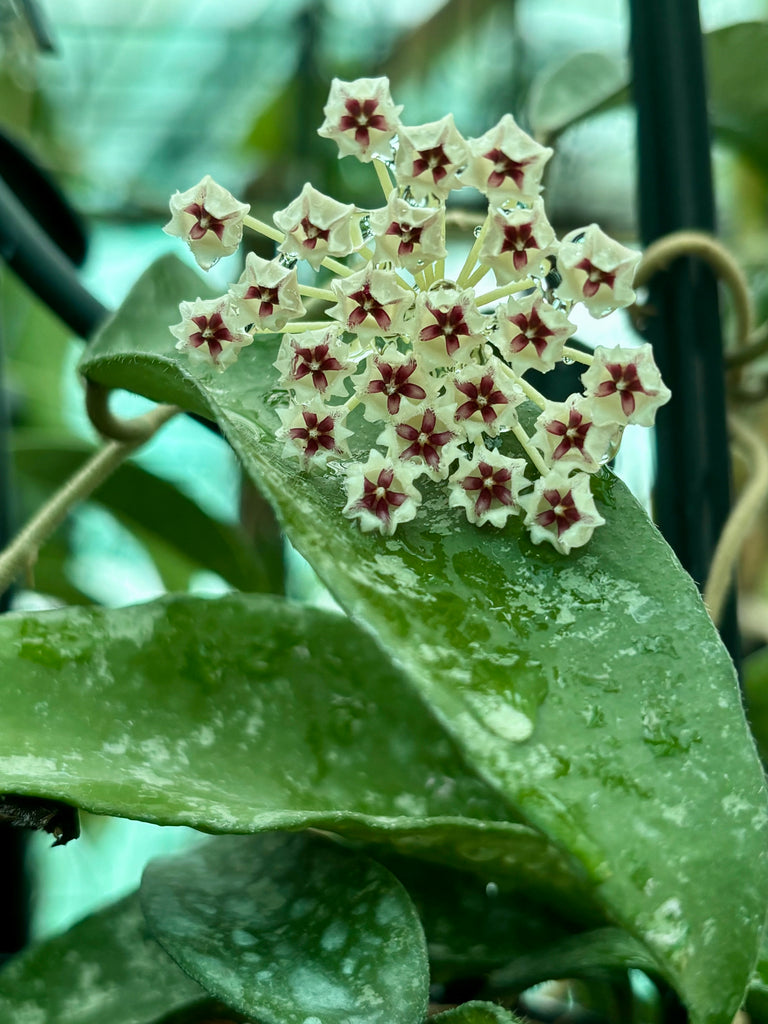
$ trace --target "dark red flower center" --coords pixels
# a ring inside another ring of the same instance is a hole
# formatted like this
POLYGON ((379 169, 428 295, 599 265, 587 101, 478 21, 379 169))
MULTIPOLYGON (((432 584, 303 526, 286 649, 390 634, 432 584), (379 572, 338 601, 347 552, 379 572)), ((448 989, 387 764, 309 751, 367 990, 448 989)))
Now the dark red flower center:
POLYGON ((454 381, 457 390, 466 396, 467 400, 458 407, 455 413, 455 419, 460 422, 479 412, 485 424, 491 424, 498 416, 493 406, 504 405, 508 404, 508 400, 504 394, 496 388, 492 374, 486 374, 481 379, 480 383, 454 381))
POLYGON ((398 247, 398 256, 409 255, 413 253, 414 246, 420 244, 420 238, 424 227, 393 221, 386 230, 385 235, 394 235, 399 237, 400 241, 398 247))
POLYGON ((328 388, 327 372, 344 370, 343 364, 337 359, 328 355, 329 349, 329 344, 319 344, 312 347, 295 347, 292 365, 292 375, 294 380, 300 380, 311 374, 313 386, 322 393, 328 388))
POLYGON ((516 353, 522 351, 529 343, 534 346, 537 356, 541 357, 547 345, 549 339, 554 335, 554 331, 545 325, 534 307, 529 314, 521 313, 509 317, 509 321, 517 327, 520 333, 510 341, 511 350, 516 353))
POLYGON ((327 242, 330 234, 330 229, 322 229, 310 221, 308 217, 304 217, 300 223, 301 228, 305 236, 302 243, 307 249, 314 249, 319 241, 327 242))
POLYGON ((221 219, 214 217, 202 204, 194 203, 184 208, 183 212, 187 213, 196 218, 196 223, 192 225, 189 233, 191 240, 198 240, 204 237, 207 232, 212 231, 220 241, 222 239, 227 218, 221 219))
POLYGON ((341 117, 339 127, 341 131, 355 131, 355 141, 365 149, 370 145, 370 130, 386 131, 388 126, 384 116, 376 113, 378 101, 372 98, 361 101, 350 97, 345 102, 346 114, 341 117))
POLYGON ((252 285, 246 291, 244 295, 244 300, 251 300, 256 299, 260 300, 259 313, 259 317, 268 317, 273 314, 275 307, 279 305, 279 291, 278 287, 256 286, 252 285))
POLYGON ((597 267, 588 259, 586 257, 577 264, 575 268, 586 272, 587 276, 582 287, 582 291, 585 298, 591 298, 597 293, 601 285, 604 284, 609 288, 613 288, 616 276, 615 272, 604 271, 597 267))
POLYGON ((636 405, 634 393, 641 393, 650 396, 654 396, 659 392, 646 390, 640 381, 637 367, 635 363, 630 363, 625 366, 618 363, 606 364, 605 369, 610 373, 611 379, 600 384, 594 393, 595 397, 605 397, 619 392, 622 410, 625 416, 629 416, 635 411, 636 405))
POLYGON ((525 168, 533 162, 532 158, 525 160, 514 160, 497 147, 484 154, 484 158, 494 162, 494 167, 487 181, 488 188, 499 188, 507 178, 511 178, 517 188, 522 190, 524 178, 525 168))
POLYGON ((348 297, 357 304, 348 317, 348 325, 352 328, 360 326, 369 316, 374 319, 379 328, 386 331, 391 325, 391 318, 382 303, 371 294, 371 285, 367 282, 357 291, 348 297))
POLYGON ((328 415, 321 419, 316 413, 306 410, 301 413, 306 426, 291 428, 289 432, 290 439, 304 442, 304 454, 310 457, 316 455, 321 449, 331 451, 337 448, 333 435, 335 423, 333 416, 328 415))
POLYGON ((555 488, 544 491, 543 497, 551 507, 538 514, 534 519, 538 524, 546 527, 556 523, 557 534, 558 538, 575 523, 581 520, 582 516, 576 507, 571 490, 563 493, 555 488))
POLYGON ((419 429, 408 424, 399 424, 394 428, 398 436, 410 443, 400 455, 401 459, 406 460, 419 456, 423 458, 431 469, 439 469, 440 463, 440 449, 450 441, 455 435, 450 430, 444 431, 435 431, 436 421, 436 415, 433 410, 427 409, 424 414, 419 429))
POLYGON ((414 400, 420 401, 426 398, 426 390, 408 380, 418 367, 415 360, 411 359, 397 367, 379 360, 375 360, 375 367, 380 376, 378 380, 374 379, 368 384, 367 392, 371 394, 385 394, 387 398, 387 410, 390 415, 398 415, 402 397, 414 400))
POLYGON ((526 250, 540 248, 532 232, 533 224, 529 222, 518 225, 510 224, 504 226, 504 238, 500 251, 502 253, 513 252, 513 262, 515 269, 519 270, 527 265, 528 259, 526 250))
POLYGON ((568 424, 558 420, 553 420, 545 425, 545 430, 549 433, 562 439, 553 452, 553 460, 557 461, 574 448, 581 453, 584 454, 584 445, 589 431, 593 426, 592 422, 584 419, 583 415, 573 407, 569 412, 568 424))
POLYGON ((232 342, 236 340, 226 326, 220 313, 216 312, 209 317, 201 315, 191 317, 192 322, 197 326, 198 330, 188 336, 189 344, 195 348, 207 345, 212 358, 216 362, 223 349, 222 341, 232 342))
POLYGON ((390 490, 394 477, 394 469, 382 469, 379 473, 375 482, 364 476, 364 491, 363 495, 354 507, 358 509, 366 509, 388 525, 390 521, 390 509, 399 507, 406 501, 408 496, 404 493, 390 490))
POLYGON ((430 173, 435 184, 439 183, 448 173, 447 169, 452 163, 441 145, 418 152, 413 162, 412 175, 418 177, 426 172, 430 173))
POLYGON ((515 504, 511 492, 511 471, 505 468, 495 469, 487 462, 481 460, 477 467, 476 473, 466 476, 460 484, 465 491, 477 491, 478 495, 475 502, 475 511, 478 516, 485 514, 491 507, 494 500, 504 505, 509 506, 515 504))
POLYGON ((459 336, 469 336, 471 332, 466 322, 463 308, 459 305, 454 306, 447 310, 436 309, 428 305, 427 309, 436 322, 422 329, 419 336, 421 341, 430 341, 439 338, 444 340, 447 354, 452 357, 460 346, 459 336))

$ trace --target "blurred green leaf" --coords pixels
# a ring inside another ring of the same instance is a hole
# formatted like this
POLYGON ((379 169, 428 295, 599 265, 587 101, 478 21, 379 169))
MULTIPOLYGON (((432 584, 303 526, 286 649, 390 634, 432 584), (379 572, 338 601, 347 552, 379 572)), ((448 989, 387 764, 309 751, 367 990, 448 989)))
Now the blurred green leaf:
POLYGON ((429 977, 424 935, 413 904, 399 882, 380 865, 315 835, 272 834, 255 837, 220 837, 187 854, 152 862, 145 871, 141 889, 142 906, 155 937, 189 974, 215 996, 266 1024, 349 1023, 351 1015, 367 1024, 413 1024, 423 1019, 427 1008, 429 977))
MULTIPOLYGON (((96 812, 225 832, 354 824, 369 838, 373 829, 428 827, 430 818, 446 830, 472 817, 514 837, 516 828, 503 822, 504 803, 466 770, 454 747, 436 723, 409 696, 399 672, 373 649, 369 638, 340 615, 266 596, 234 594, 215 599, 178 596, 123 609, 75 608, 32 614, 11 613, 0 618, 0 671, 4 712, 0 727, 0 791, 48 795, 96 812)), ((533 837, 539 859, 546 853, 533 837)))
MULTIPOLYGON (((387 852, 379 847, 370 846, 367 851, 394 874, 405 887, 418 910, 427 939, 433 982, 481 975, 539 951, 545 951, 588 925, 588 918, 577 927, 566 905, 550 900, 539 904, 536 890, 525 886, 524 877, 513 883, 490 884, 470 873, 387 852)), ((535 980, 544 980, 554 976, 547 973, 535 980)))
MULTIPOLYGON (((764 71, 768 58, 768 21, 752 21, 733 24, 705 33, 704 40, 711 123, 716 137, 739 149, 768 175, 768 83, 764 71)), ((626 66, 601 53, 579 53, 543 70, 531 84, 528 114, 536 136, 541 141, 550 141, 567 128, 590 116, 630 100, 630 74, 626 66)))
POLYGON ((7 365, 8 382, 14 407, 14 421, 25 426, 55 430, 61 436, 66 430, 62 403, 64 370, 68 361, 70 332, 53 313, 24 286, 12 272, 0 264, 0 286, 3 298, 3 348, 7 365))
POLYGON ((127 320, 118 315, 89 349, 82 371, 103 384, 132 387, 154 399, 188 401, 216 418, 260 489, 276 508, 286 534, 346 610, 367 628, 381 651, 396 657, 417 693, 453 736, 471 766, 503 795, 509 806, 577 860, 611 918, 644 942, 697 1021, 728 1024, 742 998, 764 922, 767 895, 766 800, 763 778, 745 722, 732 665, 692 582, 625 487, 606 473, 598 480, 600 511, 608 521, 587 546, 568 557, 532 545, 518 520, 499 531, 469 527, 428 491, 423 514, 393 539, 362 534, 339 514, 345 500, 339 476, 311 479, 283 460, 273 400, 275 346, 265 339, 223 376, 196 370, 169 348, 166 327, 179 300, 194 288, 185 268, 166 260, 147 273, 126 302, 127 320), (154 328, 144 316, 141 331, 130 335, 136 307, 155 312, 154 328))
POLYGON ((567 127, 587 117, 628 100, 628 71, 625 63, 599 52, 583 52, 568 57, 561 63, 551 65, 535 76, 531 84, 527 105, 527 115, 533 134, 540 143, 549 144, 567 127))
POLYGON ((750 982, 745 1003, 745 1009, 752 1024, 768 1024, 768 938, 764 936, 757 965, 750 982))
MULTIPOLYGON (((252 592, 263 591, 280 592, 282 588, 281 552, 275 550, 273 537, 266 537, 262 550, 256 549, 240 529, 220 522, 208 516, 192 501, 171 484, 144 470, 134 462, 127 462, 104 482, 94 496, 94 500, 111 512, 120 522, 148 545, 169 590, 185 590, 190 573, 203 569, 217 573, 236 588, 252 592)), ((60 487, 93 453, 93 447, 80 440, 30 432, 16 432, 12 439, 12 452, 18 472, 53 491, 60 487)))
POLYGON ((140 909, 138 894, 133 894, 78 923, 62 935, 31 947, 11 960, 0 972, 0 1019, 9 1024, 113 1024, 156 1024, 159 1018, 175 1010, 208 1002, 207 993, 183 972, 153 939, 140 909))
POLYGON ((768 647, 764 647, 744 660, 742 667, 744 691, 748 717, 752 733, 763 761, 768 764, 768 647))
POLYGON ((455 1008, 436 1015, 432 1020, 441 1024, 522 1024, 519 1017, 495 1003, 476 1001, 471 1001, 455 1008))
POLYGON ((713 126, 719 137, 744 152, 768 174, 768 81, 764 72, 768 61, 768 24, 764 20, 730 25, 707 34, 705 55, 710 99, 710 112, 713 126))

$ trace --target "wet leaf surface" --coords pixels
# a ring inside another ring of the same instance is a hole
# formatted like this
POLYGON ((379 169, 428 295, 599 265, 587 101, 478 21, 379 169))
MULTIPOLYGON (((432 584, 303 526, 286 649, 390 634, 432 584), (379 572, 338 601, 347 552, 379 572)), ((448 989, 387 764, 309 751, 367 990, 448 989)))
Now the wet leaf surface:
POLYGON ((189 854, 153 862, 146 870, 141 888, 142 906, 156 938, 190 975, 219 999, 266 1024, 415 1024, 426 1014, 429 981, 425 942, 417 913, 401 884, 380 865, 313 835, 272 834, 255 837, 219 837, 189 854))
POLYGON ((134 894, 83 920, 61 935, 32 947, 6 964, 0 972, 0 1019, 11 1024, 125 1024, 154 1024, 162 1016, 208 1001, 207 993, 182 971, 151 936, 139 905, 138 895, 134 894))
POLYGON ((339 514, 345 499, 338 476, 310 480, 282 459, 282 445, 275 441, 274 344, 261 338, 225 376, 193 371, 172 349, 166 327, 176 315, 176 304, 199 287, 179 264, 165 260, 148 273, 89 352, 82 371, 104 384, 128 386, 158 400, 185 400, 216 418, 263 494, 272 502, 287 535, 349 614, 364 626, 381 650, 397 657, 414 689, 453 736, 467 760, 519 814, 580 862, 608 916, 643 942, 699 1022, 727 1022, 740 1003, 756 953, 767 901, 766 798, 762 774, 743 715, 733 669, 695 589, 654 527, 620 482, 605 473, 599 482, 598 507, 608 522, 586 547, 568 557, 532 546, 517 522, 500 531, 470 527, 429 493, 422 516, 389 539, 362 534, 339 514), (134 331, 135 311, 152 306, 157 328, 134 331))

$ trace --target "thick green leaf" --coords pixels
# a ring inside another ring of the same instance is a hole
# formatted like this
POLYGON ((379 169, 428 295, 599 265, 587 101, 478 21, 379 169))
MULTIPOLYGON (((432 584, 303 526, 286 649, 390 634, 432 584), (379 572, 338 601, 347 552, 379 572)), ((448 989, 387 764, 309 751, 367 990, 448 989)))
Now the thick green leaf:
POLYGON ((468 773, 449 738, 412 698, 399 672, 382 657, 371 658, 371 640, 344 617, 263 596, 230 595, 214 600, 177 596, 127 609, 77 608, 32 615, 8 615, 0 618, 0 667, 4 712, 0 722, 0 791, 33 794, 68 801, 91 811, 225 833, 316 826, 339 831, 355 839, 384 841, 409 855, 450 865, 524 891, 539 904, 556 904, 562 913, 587 928, 604 922, 581 873, 540 834, 523 825, 502 820, 507 809, 494 792, 468 773))
POLYGON ((749 986, 745 1003, 745 1008, 752 1024, 768 1024, 768 939, 764 938, 757 965, 749 986))
POLYGON ((747 729, 732 666, 690 579, 624 486, 607 474, 602 477, 600 509, 608 522, 585 548, 566 557, 531 544, 517 521, 500 531, 470 527, 431 496, 422 515, 392 539, 364 535, 339 514, 344 501, 339 478, 310 479, 282 460, 282 445, 275 441, 274 343, 255 344, 224 376, 194 370, 173 351, 166 334, 179 299, 195 294, 196 285, 182 266, 165 260, 149 272, 126 301, 126 323, 119 314, 90 350, 81 369, 101 383, 132 387, 155 399, 184 400, 215 416, 262 492, 271 500, 290 539, 349 613, 364 624, 382 650, 396 656, 417 692, 454 736, 465 756, 515 810, 580 862, 608 914, 647 946, 698 1022, 728 1022, 740 1002, 755 959, 768 897, 766 793, 761 768, 747 729), (153 329, 144 315, 141 333, 130 337, 135 311, 151 309, 158 318, 153 329))
POLYGON ((747 715, 755 741, 764 763, 768 763, 768 647, 763 647, 748 657, 743 664, 743 678, 747 715))
POLYGON ((600 52, 582 52, 570 56, 563 61, 545 68, 533 80, 528 99, 528 119, 535 137, 542 143, 550 143, 566 127, 610 107, 626 101, 628 94, 628 73, 626 64, 600 52))
POLYGON ((706 38, 706 57, 711 116, 714 127, 719 136, 746 154, 768 174, 768 82, 764 71, 768 60, 768 24, 764 20, 730 25, 708 34, 706 38))
POLYGON ((416 910, 400 883, 379 864, 314 835, 273 834, 254 837, 221 837, 187 854, 150 863, 141 885, 142 906, 155 937, 189 974, 215 996, 266 1024, 306 1024, 307 1020, 333 1024, 418 1024, 426 1013, 429 979, 425 940, 416 910))
POLYGON ((140 909, 138 895, 134 894, 78 923, 65 933, 29 949, 9 962, 0 972, 0 1019, 9 1024, 114 1024, 153 1024, 168 1013, 209 1002, 208 994, 183 972, 152 938, 140 909))
POLYGON ((521 1024, 520 1018, 497 1004, 479 1001, 473 1001, 436 1015, 432 1020, 441 1024, 521 1024))
MULTIPOLYGON (((533 899, 534 893, 516 886, 489 884, 470 873, 387 852, 378 847, 369 847, 371 856, 390 870, 406 888, 418 911, 426 934, 433 981, 443 981, 484 974, 490 970, 504 967, 521 958, 528 958, 534 952, 546 951, 574 933, 574 923, 567 920, 567 909, 561 905, 544 908, 533 899)), ((546 971, 535 980, 540 981, 556 976, 546 971)))
POLYGON ((644 947, 625 932, 614 928, 603 928, 590 933, 569 937, 548 947, 533 950, 518 957, 507 966, 493 971, 488 978, 488 990, 495 995, 522 990, 547 979, 588 977, 595 974, 602 977, 608 969, 624 974, 629 967, 656 973, 656 965, 644 947))
POLYGON ((567 920, 564 907, 548 908, 543 914, 541 906, 531 902, 530 893, 484 883, 463 872, 373 850, 373 856, 395 874, 408 891, 417 908, 426 932, 433 982, 487 975, 483 996, 507 999, 513 994, 549 979, 603 976, 610 970, 623 977, 629 967, 656 973, 658 967, 642 944, 617 928, 599 927, 592 931, 575 930, 573 923, 567 920))
MULTIPOLYGON (((764 20, 732 24, 705 34, 705 47, 711 124, 717 137, 737 148, 768 174, 768 83, 764 71, 768 57, 768 24, 764 20)), ((581 53, 543 70, 531 85, 528 116, 539 140, 550 141, 567 128, 592 115, 628 101, 630 80, 626 66, 601 53, 581 53)))
MULTIPOLYGON (((503 822, 504 805, 489 788, 467 773, 450 739, 410 696, 399 673, 373 650, 370 639, 337 613, 299 606, 275 597, 233 594, 216 599, 177 596, 125 609, 75 608, 29 615, 9 614, 0 618, 0 673, 3 713, 0 723, 0 791, 37 794, 68 801, 95 812, 225 832, 272 828, 331 827, 347 819, 369 837, 369 828, 418 828, 431 818, 445 831, 455 815, 486 820, 497 832, 513 834, 516 828, 503 822)), ((525 842, 532 832, 520 827, 525 842)))
MULTIPOLYGON (((239 529, 210 518, 192 501, 171 484, 144 470, 135 463, 127 462, 112 476, 104 482, 94 496, 94 500, 108 509, 126 527, 156 545, 158 541, 183 561, 190 572, 203 568, 216 573, 239 589, 250 591, 280 590, 282 584, 279 562, 270 550, 265 560, 239 529)), ((61 486, 92 455, 93 447, 82 441, 28 432, 14 435, 13 456, 17 471, 53 490, 61 486)))

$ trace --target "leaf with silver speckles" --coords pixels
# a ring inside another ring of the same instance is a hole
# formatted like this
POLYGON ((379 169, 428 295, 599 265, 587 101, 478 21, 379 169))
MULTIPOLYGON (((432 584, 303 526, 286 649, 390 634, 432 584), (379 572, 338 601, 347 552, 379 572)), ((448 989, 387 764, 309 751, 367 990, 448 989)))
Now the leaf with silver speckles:
POLYGON ((220 837, 185 855, 153 861, 146 869, 141 888, 142 905, 153 934, 186 972, 217 998, 266 1024, 410 1024, 422 1020, 427 1008, 429 974, 424 934, 416 911, 404 887, 382 866, 316 835, 275 833, 253 837, 220 837))

